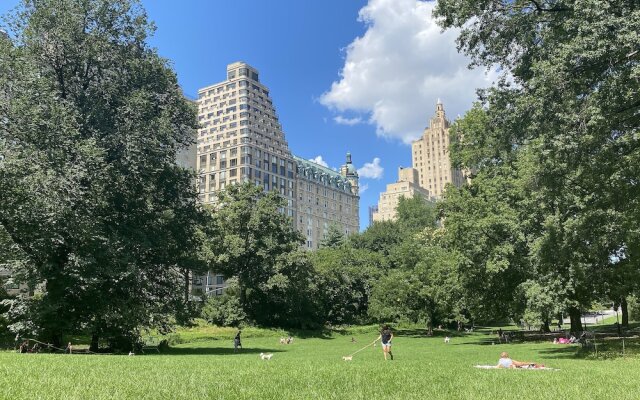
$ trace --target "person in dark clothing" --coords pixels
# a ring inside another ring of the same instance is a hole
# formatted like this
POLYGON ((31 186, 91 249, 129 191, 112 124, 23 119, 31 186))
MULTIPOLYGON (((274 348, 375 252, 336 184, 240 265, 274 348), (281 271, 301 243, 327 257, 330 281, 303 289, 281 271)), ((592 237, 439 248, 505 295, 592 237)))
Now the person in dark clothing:
POLYGON ((387 354, 389 355, 391 360, 393 360, 393 355, 391 351, 391 342, 393 338, 393 334, 388 325, 384 325, 382 329, 378 338, 374 341, 374 345, 377 340, 380 340, 385 360, 387 360, 387 354))
POLYGON ((241 331, 239 330, 234 338, 234 353, 238 351, 239 347, 240 349, 242 348, 241 339, 241 331))

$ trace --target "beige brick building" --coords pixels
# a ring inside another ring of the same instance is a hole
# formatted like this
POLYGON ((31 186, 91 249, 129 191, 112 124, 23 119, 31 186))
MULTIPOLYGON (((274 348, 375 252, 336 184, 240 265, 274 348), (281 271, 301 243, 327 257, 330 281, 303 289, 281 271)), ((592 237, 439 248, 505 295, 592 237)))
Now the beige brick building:
POLYGON ((449 155, 449 147, 450 143, 449 132, 449 122, 446 117, 443 105, 438 99, 435 115, 430 120, 429 127, 425 129, 421 138, 412 142, 412 165, 418 172, 419 179, 418 184, 423 188, 427 190, 437 199, 441 198, 446 184, 451 183, 458 187, 463 185, 465 181, 463 172, 452 167, 449 155))
POLYGON ((297 202, 298 206, 297 215, 297 228, 306 236, 306 248, 310 250, 318 248, 330 225, 336 224, 346 236, 359 231, 359 198, 358 175, 351 161, 351 154, 347 153, 346 163, 342 166, 339 173, 309 160, 294 156, 297 164, 297 202))
POLYGON ((268 191, 278 191, 287 201, 286 214, 293 218, 295 209, 295 165, 267 88, 259 82, 259 71, 240 61, 227 66, 227 80, 198 90, 198 104, 200 128, 198 133, 197 162, 199 200, 204 203, 215 202, 217 191, 224 189, 226 185, 242 182, 252 182, 268 191))
POLYGON ((377 210, 372 212, 372 218, 373 222, 385 221, 390 220, 395 220, 396 216, 396 209, 399 203, 401 197, 411 198, 415 195, 419 195, 428 200, 432 200, 429 191, 421 187, 418 183, 419 178, 417 169, 411 168, 406 168, 400 167, 398 173, 398 181, 387 185, 386 191, 380 194, 377 210))
MULTIPOLYGON (((272 102, 268 88, 260 83, 258 70, 243 62, 236 62, 227 66, 227 80, 203 88, 198 91, 198 115, 200 126, 198 132, 196 166, 198 181, 199 202, 211 203, 216 201, 216 194, 228 185, 243 182, 252 182, 268 191, 278 191, 288 202, 284 211, 306 238, 306 249, 316 249, 330 224, 337 223, 347 234, 359 231, 359 209, 358 176, 349 156, 340 173, 293 155, 290 150, 272 102)), ((192 288, 195 293, 221 294, 225 284, 221 275, 212 272, 204 276, 194 278, 192 288)))

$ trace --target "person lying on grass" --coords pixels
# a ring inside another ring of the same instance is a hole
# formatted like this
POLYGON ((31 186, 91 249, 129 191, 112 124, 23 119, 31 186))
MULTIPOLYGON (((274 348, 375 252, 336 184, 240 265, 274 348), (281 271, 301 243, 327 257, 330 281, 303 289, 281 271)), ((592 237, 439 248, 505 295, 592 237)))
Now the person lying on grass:
POLYGON ((514 360, 510 358, 507 352, 503 352, 500 354, 500 358, 498 362, 497 368, 525 368, 523 367, 532 368, 544 368, 544 365, 530 362, 523 362, 514 360))

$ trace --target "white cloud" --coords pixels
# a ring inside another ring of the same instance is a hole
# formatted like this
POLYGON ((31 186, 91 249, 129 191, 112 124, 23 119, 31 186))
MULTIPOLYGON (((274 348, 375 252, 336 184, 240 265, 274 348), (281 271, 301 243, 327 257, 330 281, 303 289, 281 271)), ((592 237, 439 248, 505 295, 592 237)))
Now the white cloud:
POLYGON ((340 115, 339 115, 335 117, 334 116, 334 120, 337 124, 344 125, 352 126, 358 124, 362 122, 362 119, 359 117, 350 118, 346 118, 340 115))
POLYGON ((309 161, 315 162, 315 163, 325 167, 329 167, 328 163, 325 161, 323 159, 321 155, 319 155, 312 159, 309 159, 309 161))
POLYGON ((368 187, 369 187, 368 184, 363 184, 359 186, 359 194, 362 194, 367 191, 368 187))
POLYGON ((379 179, 383 177, 384 168, 380 164, 381 158, 375 157, 371 163, 365 163, 363 167, 358 169, 357 171, 360 178, 364 178, 379 179))
POLYGON ((420 136, 434 112, 437 99, 441 98, 449 118, 465 112, 476 98, 475 89, 492 85, 498 76, 494 70, 486 74, 484 69, 468 70, 469 59, 457 52, 455 41, 459 31, 452 28, 443 33, 431 15, 436 3, 417 0, 369 0, 368 4, 359 11, 359 20, 366 24, 367 29, 362 37, 357 37, 346 49, 346 57, 339 81, 333 82, 331 89, 320 97, 321 104, 342 112, 347 110, 370 114, 370 122, 376 124, 378 136, 399 139, 407 143, 420 136))

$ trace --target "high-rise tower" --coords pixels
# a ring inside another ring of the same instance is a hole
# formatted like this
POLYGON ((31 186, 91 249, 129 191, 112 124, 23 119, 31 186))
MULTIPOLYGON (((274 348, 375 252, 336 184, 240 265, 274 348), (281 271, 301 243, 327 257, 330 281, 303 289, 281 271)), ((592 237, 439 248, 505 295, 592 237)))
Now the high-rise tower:
POLYGON ((287 201, 286 214, 295 219, 295 164, 276 114, 268 89, 260 83, 258 71, 244 62, 237 62, 227 66, 227 79, 222 82, 200 89, 198 95, 199 120, 201 125, 198 135, 198 155, 197 162, 199 198, 202 203, 216 202, 216 192, 224 189, 226 185, 242 182, 253 182, 268 191, 278 191, 287 201))
POLYGON ((443 105, 439 99, 436 105, 435 115, 430 120, 429 127, 425 129, 422 137, 416 140, 412 144, 412 159, 413 167, 418 171, 419 179, 419 185, 436 198, 441 198, 446 184, 451 183, 457 186, 461 186, 464 182, 464 176, 461 170, 453 168, 449 154, 450 139, 449 136, 449 122, 446 117, 443 105))

